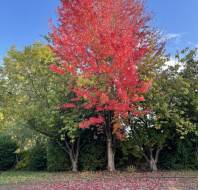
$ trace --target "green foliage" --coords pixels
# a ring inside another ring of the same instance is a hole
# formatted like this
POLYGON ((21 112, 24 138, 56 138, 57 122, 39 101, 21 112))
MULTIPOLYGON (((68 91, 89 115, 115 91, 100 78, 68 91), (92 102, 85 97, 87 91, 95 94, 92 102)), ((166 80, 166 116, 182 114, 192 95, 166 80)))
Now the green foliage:
POLYGON ((1 81, 2 85, 1 86, 3 90, 2 94, 3 98, 2 108, 1 119, 3 118, 4 122, 4 126, 17 125, 18 122, 22 123, 24 127, 29 127, 39 132, 49 136, 56 136, 58 130, 54 128, 55 123, 57 118, 59 114, 57 107, 63 100, 63 98, 67 92, 66 87, 66 83, 67 77, 63 77, 54 74, 50 71, 49 66, 56 61, 52 52, 49 47, 40 43, 36 43, 32 45, 25 47, 24 50, 20 51, 13 47, 8 51, 7 55, 4 60, 2 70, 0 74, 1 81))
POLYGON ((196 56, 196 50, 190 50, 186 49, 176 56, 176 62, 174 66, 170 66, 166 69, 162 69, 160 73, 159 73, 147 98, 147 102, 150 106, 149 107, 154 111, 157 116, 157 121, 156 126, 165 129, 171 130, 175 130, 179 134, 181 138, 185 138, 188 133, 198 133, 198 122, 197 118, 198 112, 198 76, 198 62, 196 56))
MULTIPOLYGON (((60 144, 64 145, 66 139, 70 147, 74 147, 78 137, 80 140, 80 150, 79 169, 84 170, 100 170, 105 169, 106 156, 106 149, 103 140, 93 140, 93 136, 99 136, 96 131, 92 132, 78 128, 78 124, 84 118, 89 117, 93 114, 94 110, 88 111, 76 109, 60 109, 59 104, 68 102, 76 96, 72 93, 68 93, 67 86, 67 82, 70 76, 65 75, 64 77, 52 73, 49 69, 49 65, 58 61, 54 56, 50 48, 38 42, 19 51, 15 48, 10 49, 0 69, 0 130, 12 137, 0 137, 0 170, 5 170, 13 167, 16 162, 16 145, 11 139, 16 140, 18 147, 17 152, 18 160, 16 169, 25 170, 43 170, 47 168, 50 171, 65 171, 70 169, 71 165, 68 155, 65 150, 66 146, 60 147, 60 144), (45 145, 39 144, 35 142, 46 142, 46 136, 50 138, 47 148, 47 154, 45 145), (59 140, 56 144, 53 139, 59 140)), ((142 109, 147 109, 151 112, 143 116, 131 117, 130 123, 124 121, 127 125, 127 132, 126 139, 122 142, 116 148, 115 160, 119 169, 134 169, 129 166, 140 168, 144 167, 143 163, 146 154, 149 159, 149 148, 153 148, 154 154, 158 148, 162 148, 159 158, 159 166, 164 169, 197 169, 198 163, 198 152, 197 148, 198 126, 198 63, 196 50, 192 50, 186 49, 175 57, 176 64, 167 68, 162 67, 165 58, 159 58, 160 65, 156 58, 150 55, 144 60, 144 64, 140 67, 142 78, 146 80, 153 78, 153 84, 151 90, 146 96, 146 101, 138 105, 142 109), (149 64, 151 66, 146 68, 145 64, 149 64)), ((92 85, 94 81, 88 81, 79 79, 78 83, 79 87, 83 84, 92 85)), ((78 104, 84 104, 83 100, 75 103, 79 108, 78 104)))
POLYGON ((89 144, 86 144, 83 148, 81 152, 80 159, 80 169, 84 171, 89 171, 104 170, 106 166, 106 157, 105 150, 106 150, 104 145, 93 143, 89 144))
POLYGON ((47 160, 46 145, 38 143, 30 150, 29 154, 29 158, 28 169, 32 171, 41 171, 46 169, 47 167, 47 160))
POLYGON ((27 150, 25 150, 19 154, 18 159, 17 165, 16 165, 15 169, 18 170, 24 170, 39 171, 46 170, 47 164, 47 160, 46 155, 47 157, 46 149, 46 145, 43 143, 39 143, 41 142, 37 143, 34 146, 27 150))
MULTIPOLYGON (((4 63, 0 77, 2 78, 2 84, 4 91, 2 95, 4 99, 2 107, 4 112, 0 114, 1 119, 5 120, 4 122, 7 128, 21 128, 29 128, 50 138, 58 140, 61 144, 65 139, 69 144, 75 143, 76 139, 79 135, 79 130, 77 126, 80 120, 82 120, 79 116, 79 112, 76 111, 70 112, 70 109, 66 110, 60 106, 68 101, 68 95, 67 85, 69 80, 67 75, 62 76, 52 73, 49 68, 51 64, 58 62, 53 53, 49 47, 40 43, 36 43, 26 47, 21 51, 19 51, 15 48, 11 48, 8 52, 4 60, 4 63)), ((37 140, 39 135, 33 132, 32 144, 37 140)), ((21 136, 21 135, 18 129, 16 135, 21 136)))
POLYGON ((168 148, 166 149, 162 152, 163 156, 160 160, 160 167, 164 169, 184 170, 190 169, 197 170, 198 168, 198 140, 195 136, 187 135, 189 136, 184 139, 177 139, 169 145, 169 150, 168 148))
POLYGON ((29 168, 29 163, 30 157, 29 159, 30 155, 30 150, 28 150, 21 152, 18 156, 18 161, 15 167, 15 170, 19 170, 24 171, 29 169, 28 166, 29 168))
POLYGON ((135 143, 129 138, 127 138, 119 144, 116 149, 115 159, 117 168, 123 170, 127 170, 132 166, 136 167, 138 166, 138 162, 141 160, 142 156, 139 146, 135 143))
MULTIPOLYGON (((196 138, 198 134, 198 122, 197 118, 198 112, 198 100, 197 102, 198 94, 198 61, 196 57, 196 50, 188 50, 188 49, 175 56, 176 63, 172 66, 164 67, 163 64, 155 70, 155 78, 151 89, 145 98, 145 101, 139 105, 140 109, 147 109, 150 111, 143 116, 130 116, 130 120, 125 121, 128 127, 128 140, 132 141, 138 148, 129 150, 133 153, 141 153, 149 164, 149 160, 152 155, 157 160, 160 151, 168 146, 168 142, 178 137, 185 140, 189 134, 194 134, 196 138)), ((188 163, 190 158, 186 158, 186 154, 191 155, 191 159, 195 157, 193 155, 196 151, 192 150, 192 154, 187 154, 188 150, 190 146, 185 143, 175 145, 176 141, 171 146, 177 146, 175 156, 168 159, 173 165, 168 167, 179 168, 183 165, 187 165, 192 168, 188 163), (178 159, 182 156, 184 160, 178 159), (177 161, 178 166, 174 165, 177 161)), ((164 158, 164 153, 160 153, 164 158)), ((124 148, 128 148, 125 144, 124 148)))
POLYGON ((129 138, 133 141, 135 145, 139 146, 139 150, 138 147, 136 150, 138 150, 141 152, 142 147, 143 148, 147 149, 148 148, 163 147, 166 141, 167 136, 168 138, 169 131, 161 128, 158 128, 157 123, 156 115, 151 112, 151 113, 148 114, 142 117, 133 117, 132 119, 131 126, 131 130, 129 136, 129 138))
POLYGON ((16 155, 17 145, 9 136, 5 136, 1 135, 0 138, 0 170, 7 170, 13 167, 16 162, 16 155))
POLYGON ((70 170, 70 166, 71 166, 68 156, 68 154, 64 151, 63 146, 61 147, 62 146, 58 144, 52 140, 50 140, 48 141, 47 152, 47 170, 51 172, 55 172, 66 171, 70 170))

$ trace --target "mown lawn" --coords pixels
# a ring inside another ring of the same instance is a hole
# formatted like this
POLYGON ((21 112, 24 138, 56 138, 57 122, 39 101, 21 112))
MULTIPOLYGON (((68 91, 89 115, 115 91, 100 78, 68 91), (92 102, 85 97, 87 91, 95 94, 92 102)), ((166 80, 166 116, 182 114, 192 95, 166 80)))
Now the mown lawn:
POLYGON ((159 172, 153 173, 147 172, 143 173, 133 172, 118 172, 114 173, 102 172, 91 172, 69 173, 58 173, 36 172, 2 172, 0 175, 0 190, 140 190, 161 190, 169 189, 176 190, 198 190, 198 171, 188 171, 178 172, 172 171, 174 172, 159 172))

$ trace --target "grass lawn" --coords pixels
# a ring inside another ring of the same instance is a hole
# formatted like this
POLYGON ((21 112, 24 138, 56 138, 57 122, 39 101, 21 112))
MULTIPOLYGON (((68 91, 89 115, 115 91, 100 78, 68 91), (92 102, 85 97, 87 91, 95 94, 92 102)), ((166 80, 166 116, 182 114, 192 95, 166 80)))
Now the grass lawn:
POLYGON ((126 190, 149 190, 151 189, 156 190, 160 189, 185 190, 198 190, 198 171, 168 172, 159 172, 153 173, 147 172, 143 173, 133 172, 118 172, 114 173, 102 172, 91 172, 69 173, 58 173, 36 172, 16 172, 12 171, 10 172, 2 172, 0 175, 0 190, 64 190, 126 190))

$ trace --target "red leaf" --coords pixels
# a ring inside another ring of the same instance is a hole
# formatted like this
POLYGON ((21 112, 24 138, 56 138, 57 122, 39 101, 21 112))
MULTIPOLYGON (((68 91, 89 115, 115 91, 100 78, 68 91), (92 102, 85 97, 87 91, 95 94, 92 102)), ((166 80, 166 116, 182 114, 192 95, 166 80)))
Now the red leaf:
POLYGON ((100 125, 104 123, 104 118, 100 116, 96 117, 90 117, 90 118, 85 120, 81 122, 80 121, 79 128, 88 128, 92 125, 100 125))
POLYGON ((84 103, 83 108, 88 110, 92 108, 94 106, 91 104, 85 104, 84 103))
POLYGON ((102 105, 108 103, 109 99, 109 97, 104 93, 102 93, 100 97, 100 102, 102 105))
POLYGON ((53 64, 51 65, 50 66, 50 70, 55 73, 62 75, 66 74, 65 73, 64 69, 60 68, 53 64))
POLYGON ((62 107, 65 108, 76 108, 76 105, 71 103, 65 103, 65 105, 64 103, 62 107))
POLYGON ((131 98, 131 101, 135 103, 136 102, 141 102, 145 100, 143 96, 133 96, 135 97, 131 98))
POLYGON ((71 101, 76 102, 76 101, 80 101, 80 98, 72 98, 71 101))

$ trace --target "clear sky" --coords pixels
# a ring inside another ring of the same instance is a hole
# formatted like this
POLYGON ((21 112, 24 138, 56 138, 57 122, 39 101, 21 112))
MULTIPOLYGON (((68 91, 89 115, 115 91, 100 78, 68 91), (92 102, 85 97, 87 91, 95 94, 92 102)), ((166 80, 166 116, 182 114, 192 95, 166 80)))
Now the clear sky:
MULTIPOLYGON (((28 45, 35 41, 41 40, 44 38, 41 36, 47 34, 49 30, 48 23, 49 18, 55 18, 56 12, 56 8, 59 3, 59 0, 0 0, 0 60, 5 56, 6 52, 12 45, 16 45, 18 48, 22 48, 26 45, 28 45)), ((153 21, 154 25, 160 29, 163 33, 166 38, 170 40, 167 46, 167 52, 174 53, 176 49, 181 49, 188 46, 193 47, 198 46, 198 0, 147 0, 147 7, 153 14, 153 21)))
POLYGON ((198 49, 198 0, 147 0, 148 4, 148 8, 153 12, 154 17, 153 21, 154 25, 158 27, 164 34, 169 40, 169 42, 167 45, 167 51, 171 53, 173 53, 178 49, 182 49, 188 46, 189 47, 197 47, 198 49))

